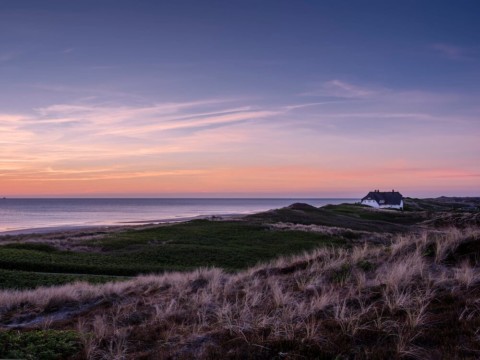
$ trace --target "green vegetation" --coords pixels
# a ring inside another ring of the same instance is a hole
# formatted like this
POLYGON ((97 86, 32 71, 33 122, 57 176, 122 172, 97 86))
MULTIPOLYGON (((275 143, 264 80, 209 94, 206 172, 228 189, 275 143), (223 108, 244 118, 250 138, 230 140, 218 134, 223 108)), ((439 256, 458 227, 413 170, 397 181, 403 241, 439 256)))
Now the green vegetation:
POLYGON ((331 281, 335 283, 339 283, 342 284, 346 282, 346 281, 349 277, 351 273, 351 268, 350 264, 346 263, 333 273, 332 279, 331 281))
POLYGON ((310 224, 340 227, 355 230, 399 233, 400 232, 408 232, 411 225, 417 224, 426 219, 424 214, 411 212, 393 211, 377 211, 365 206, 354 204, 331 205, 320 208, 316 208, 305 204, 294 204, 288 207, 252 215, 247 217, 250 221, 267 222, 287 222, 299 224, 310 224))
POLYGON ((0 269, 0 289, 26 289, 35 288, 39 286, 52 286, 61 285, 78 281, 83 281, 95 284, 96 283, 104 283, 110 281, 116 281, 126 279, 125 277, 118 277, 99 275, 86 275, 68 274, 46 273, 31 272, 27 271, 7 270, 0 269))
POLYGON ((27 332, 11 331, 0 332, 0 358, 11 359, 48 360, 65 359, 74 355, 80 350, 80 342, 78 334, 74 331, 43 330, 39 331, 31 331, 27 332))
POLYGON ((364 271, 369 271, 375 269, 375 265, 371 262, 367 260, 362 260, 357 263, 357 266, 364 271))
POLYGON ((440 198, 429 199, 405 198, 405 210, 410 211, 419 211, 442 212, 478 212, 480 209, 480 198, 476 197, 438 197, 440 198))
POLYGON ((236 271, 279 256, 297 253, 321 246, 346 246, 343 239, 316 233, 297 231, 275 231, 264 225, 239 221, 219 221, 197 220, 185 223, 139 230, 131 230, 109 235, 101 239, 85 241, 84 245, 91 248, 92 252, 59 251, 49 244, 35 243, 18 243, 0 246, 0 268, 5 276, 0 283, 1 288, 21 288, 60 284, 77 280, 100 282, 111 280, 111 276, 132 276, 141 274, 191 270, 200 267, 216 266, 231 271, 236 271), (85 274, 102 276, 88 276, 85 274))

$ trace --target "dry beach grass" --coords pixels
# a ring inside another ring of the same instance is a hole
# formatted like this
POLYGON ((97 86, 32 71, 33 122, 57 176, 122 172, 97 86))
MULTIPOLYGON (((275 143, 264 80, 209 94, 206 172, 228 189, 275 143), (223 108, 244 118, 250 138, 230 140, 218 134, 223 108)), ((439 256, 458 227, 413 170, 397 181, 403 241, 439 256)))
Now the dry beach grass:
POLYGON ((480 274, 478 264, 480 233, 478 228, 453 228, 398 235, 385 245, 358 244, 349 249, 321 248, 302 255, 281 258, 231 275, 215 268, 205 268, 186 273, 170 273, 158 276, 144 276, 123 282, 94 285, 83 283, 25 291, 1 291, 0 296, 1 325, 5 329, 72 329, 81 333, 82 351, 76 358, 95 359, 290 359, 313 358, 325 359, 446 358, 478 358, 480 354, 480 338, 477 330, 480 324, 480 274))

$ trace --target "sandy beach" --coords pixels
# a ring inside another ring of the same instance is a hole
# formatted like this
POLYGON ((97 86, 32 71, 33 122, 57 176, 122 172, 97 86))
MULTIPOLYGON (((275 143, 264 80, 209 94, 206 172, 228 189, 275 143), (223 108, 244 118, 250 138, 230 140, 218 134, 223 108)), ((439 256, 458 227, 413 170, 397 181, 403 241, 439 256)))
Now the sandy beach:
MULTIPOLYGON (((42 235, 42 238, 50 236, 51 237, 65 236, 72 237, 86 232, 103 234, 108 233, 122 231, 129 229, 135 230, 144 229, 161 225, 167 225, 196 220, 205 219, 222 221, 220 220, 232 220, 242 218, 245 214, 226 214, 222 215, 205 215, 190 217, 185 217, 173 219, 165 219, 138 221, 130 221, 117 224, 93 225, 72 225, 56 226, 38 227, 19 229, 4 231, 0 231, 0 243, 4 243, 3 241, 6 237, 11 238, 12 236, 29 235, 35 236, 42 235)), ((25 241, 24 236, 21 241, 25 241)))

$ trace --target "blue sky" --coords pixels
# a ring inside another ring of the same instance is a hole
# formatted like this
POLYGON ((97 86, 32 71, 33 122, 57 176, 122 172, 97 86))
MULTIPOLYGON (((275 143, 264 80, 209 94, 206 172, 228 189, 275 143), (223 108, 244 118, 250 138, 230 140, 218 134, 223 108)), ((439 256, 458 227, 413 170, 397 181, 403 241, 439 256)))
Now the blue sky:
POLYGON ((477 195, 480 182, 480 118, 480 3, 473 1, 108 1, 7 1, 0 2, 0 183, 6 194, 16 196, 150 195, 159 196, 358 196, 374 188, 398 188, 415 197, 446 194, 477 195))

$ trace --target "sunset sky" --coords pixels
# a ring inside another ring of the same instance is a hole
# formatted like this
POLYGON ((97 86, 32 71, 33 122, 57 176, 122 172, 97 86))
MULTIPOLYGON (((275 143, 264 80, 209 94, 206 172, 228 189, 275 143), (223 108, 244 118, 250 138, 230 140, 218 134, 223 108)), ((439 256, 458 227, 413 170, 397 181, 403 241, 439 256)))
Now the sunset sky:
POLYGON ((405 196, 480 195, 480 1, 325 1, 277 0, 189 1, 89 0, 75 1, 1 0, 0 5, 0 197, 105 197, 167 197, 360 197, 374 189, 399 189, 405 196))

